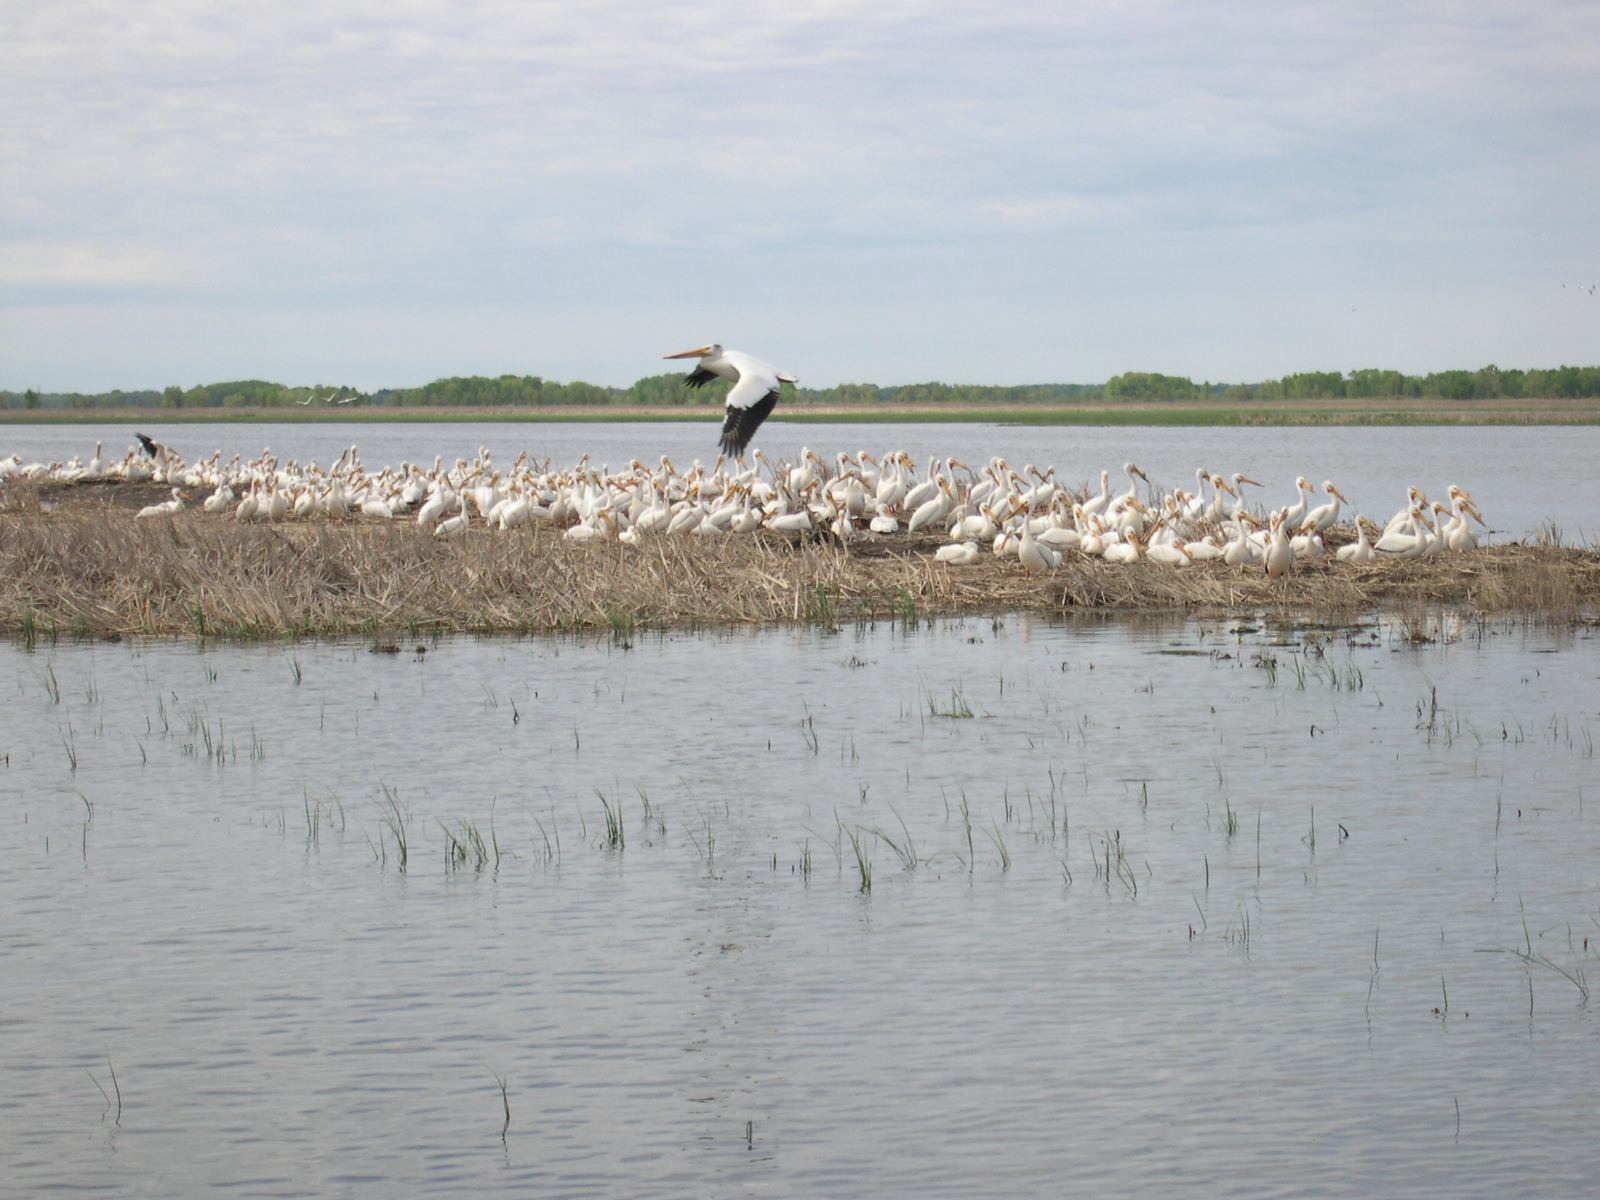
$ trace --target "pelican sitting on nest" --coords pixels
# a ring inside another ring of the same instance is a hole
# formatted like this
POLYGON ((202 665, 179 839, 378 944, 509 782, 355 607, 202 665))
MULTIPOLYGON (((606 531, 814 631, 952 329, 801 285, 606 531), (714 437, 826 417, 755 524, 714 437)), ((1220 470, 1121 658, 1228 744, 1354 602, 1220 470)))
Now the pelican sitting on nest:
POLYGON ((168 516, 184 511, 188 497, 178 487, 172 487, 171 492, 171 500, 143 507, 136 513, 136 519, 147 519, 162 516, 168 516))
POLYGON ((798 377, 781 372, 771 365, 740 352, 725 349, 718 343, 664 357, 669 359, 700 358, 697 367, 684 381, 690 387, 701 387, 719 377, 734 382, 726 398, 726 415, 719 445, 722 452, 736 459, 741 458, 755 432, 772 411, 780 397, 782 382, 797 383, 798 377))

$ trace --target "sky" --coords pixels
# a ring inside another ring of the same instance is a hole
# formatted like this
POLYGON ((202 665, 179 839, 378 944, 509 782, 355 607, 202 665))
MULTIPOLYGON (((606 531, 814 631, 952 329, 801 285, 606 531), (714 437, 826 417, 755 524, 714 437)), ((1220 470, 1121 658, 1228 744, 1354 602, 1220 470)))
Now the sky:
POLYGON ((1383 365, 1409 371, 1600 362, 1600 289, 1600 228, 1600 4, 1250 1, 1023 3, 810 0, 507 2, 503 0, 0 0, 0 388, 103 390, 250 378, 387 387, 454 374, 531 374, 617 385, 678 366, 660 356, 716 340, 769 360, 815 387, 844 382, 1095 382, 1129 369, 1232 381, 1383 365))

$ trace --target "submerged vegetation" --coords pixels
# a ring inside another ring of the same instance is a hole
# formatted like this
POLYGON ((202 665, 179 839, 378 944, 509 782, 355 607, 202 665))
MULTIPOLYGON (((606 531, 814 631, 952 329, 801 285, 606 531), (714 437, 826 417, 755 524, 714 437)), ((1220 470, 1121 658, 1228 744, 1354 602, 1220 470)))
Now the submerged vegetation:
MULTIPOLYGON (((27 871, 36 900, 17 909, 15 990, 53 1001, 15 1007, 77 1121, 59 1157, 101 1120, 112 1130, 120 1076, 129 1078, 130 1136, 177 1101, 179 1129, 262 1103, 193 1093, 194 1066, 257 1073, 284 1101, 390 1068, 395 1040, 409 1038, 408 1078, 457 1081, 406 1092, 489 1155, 528 1152, 542 1165, 580 1086, 604 1128, 631 1095, 647 1117, 663 1092, 632 1087, 642 1069, 705 1105, 675 1104, 667 1134, 742 1160, 760 1123, 788 1119, 788 1092, 751 1075, 746 1047, 803 1043, 796 1070, 833 1046, 805 1086, 853 1095, 884 1070, 838 1029, 894 1029, 891 1056, 929 1061, 967 1090, 975 1064, 1006 1090, 1028 1082, 1056 1125, 1062 1081, 1082 1076, 1081 1045, 1112 1045, 1140 1105, 1154 1110, 1176 1093, 1163 1064, 1186 1061, 1201 1025, 1254 1073, 1288 1061, 1321 1105, 1358 1124, 1375 1102, 1365 1078, 1346 1088, 1352 1055, 1381 1055, 1398 1090, 1418 1060, 1450 1065, 1391 1101, 1405 1135, 1451 1145, 1458 1095, 1468 1136, 1522 1139, 1557 1119, 1576 1168, 1588 1167, 1582 1106, 1550 1106, 1552 1078, 1577 1097, 1596 1023, 1588 977, 1600 955, 1585 788, 1593 775, 1595 642, 1509 621, 1328 619, 1268 613, 1262 619, 1087 621, 1068 631, 1023 618, 882 623, 877 629, 651 639, 627 652, 598 638, 445 639, 412 658, 413 641, 239 648, 57 645, 13 646, 4 853, 27 871), (153 1057, 131 1025, 84 1037, 84 1022, 123 1005, 180 1040, 153 1057), (349 1056, 284 1054, 299 1044, 351 1044, 352 1020, 369 1022, 349 1056), (175 937, 173 914, 205 913, 156 972, 148 961, 175 937), (97 924, 115 931, 80 955, 50 949, 97 924), (313 981, 316 1003, 289 1003, 274 980, 313 981), (418 1037, 419 1013, 446 1012, 449 1037, 418 1037), (220 1021, 281 1033, 218 1041, 220 1021), (1071 1029, 1036 1019, 1041 1005, 1070 1014, 1071 1029), (510 1078, 529 1080, 510 1121, 510 1078), (258 721, 269 753, 246 754, 258 721)), ((374 530, 325 524, 251 529, 277 545, 351 544, 374 530)), ((381 1088, 361 1123, 406 1129, 409 1110, 381 1088)), ((481 568, 489 540, 448 560, 459 576, 481 568)), ((164 525, 169 542, 190 544, 204 520, 164 525)), ((672 539, 651 552, 709 554, 699 540, 672 539)), ((823 551, 773 542, 772 559, 823 551)))

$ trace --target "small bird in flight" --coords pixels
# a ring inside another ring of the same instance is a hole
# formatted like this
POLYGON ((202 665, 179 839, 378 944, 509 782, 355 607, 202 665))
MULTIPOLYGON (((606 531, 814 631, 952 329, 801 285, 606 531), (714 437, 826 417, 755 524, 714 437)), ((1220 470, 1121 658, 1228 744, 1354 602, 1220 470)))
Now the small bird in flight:
POLYGON ((734 382, 726 398, 726 414, 719 445, 722 452, 737 459, 741 457, 756 431, 773 410, 780 397, 782 382, 797 383, 799 378, 779 371, 769 364, 737 351, 726 350, 718 343, 664 357, 668 359, 699 358, 698 367, 684 379, 689 387, 701 387, 718 377, 734 382))

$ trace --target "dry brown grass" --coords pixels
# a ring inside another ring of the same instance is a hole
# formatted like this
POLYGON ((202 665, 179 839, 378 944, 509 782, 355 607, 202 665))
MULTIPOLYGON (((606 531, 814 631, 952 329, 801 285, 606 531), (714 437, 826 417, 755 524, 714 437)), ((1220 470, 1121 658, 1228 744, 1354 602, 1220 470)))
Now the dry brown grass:
POLYGON ((127 507, 77 500, 43 512, 36 497, 12 491, 0 513, 0 633, 92 636, 201 634, 234 637, 359 634, 385 637, 454 631, 531 631, 899 620, 972 613, 1113 611, 1130 613, 1294 610, 1330 615, 1442 607, 1566 620, 1591 618, 1600 608, 1600 555, 1587 551, 1512 545, 1466 555, 1353 567, 1326 559, 1302 563, 1286 585, 1215 563, 1181 571, 1147 564, 1123 567, 1070 555, 1061 570, 1027 580, 1019 564, 986 556, 978 567, 950 568, 931 559, 939 538, 864 538, 847 549, 831 542, 797 543, 770 536, 658 537, 635 549, 612 542, 573 544, 549 528, 493 533, 478 527, 455 541, 437 541, 406 521, 254 525, 196 512, 138 522, 127 507))

